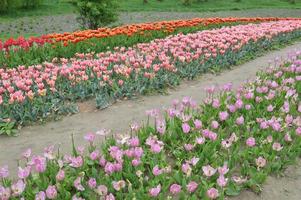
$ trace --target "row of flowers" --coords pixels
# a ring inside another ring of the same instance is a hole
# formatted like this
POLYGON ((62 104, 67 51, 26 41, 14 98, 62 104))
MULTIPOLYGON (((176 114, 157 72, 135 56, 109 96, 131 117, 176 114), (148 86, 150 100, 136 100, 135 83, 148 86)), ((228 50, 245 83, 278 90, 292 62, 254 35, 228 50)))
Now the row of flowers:
POLYGON ((46 43, 53 43, 53 40, 48 38, 48 36, 34 37, 30 37, 27 39, 22 36, 21 36, 16 39, 12 38, 7 39, 6 41, 1 41, 0 39, 0 50, 8 52, 9 51, 11 47, 18 47, 22 49, 27 49, 33 46, 33 45, 42 46, 46 43))
POLYGON ((270 173, 278 173, 301 154, 301 103, 300 99, 301 87, 301 64, 300 51, 290 55, 290 61, 280 65, 274 63, 264 72, 260 72, 254 81, 245 83, 233 92, 231 82, 221 87, 213 86, 206 88, 207 96, 204 100, 203 104, 199 105, 189 97, 173 101, 172 106, 162 111, 155 109, 146 112, 149 117, 148 122, 142 126, 137 123, 130 124, 130 132, 115 139, 111 137, 106 138, 110 131, 104 129, 94 133, 87 134, 84 138, 87 142, 87 146, 77 146, 73 144, 72 154, 58 155, 54 146, 46 147, 43 155, 32 155, 30 148, 22 154, 17 174, 17 179, 11 179, 7 165, 0 168, 0 200, 17 199, 59 199, 90 200, 103 199, 107 200, 124 199, 224 199, 226 195, 238 195, 242 189, 248 188, 256 192, 260 191, 260 185, 270 173), (100 146, 98 141, 104 141, 100 146))
POLYGON ((108 106, 110 102, 117 98, 128 97, 138 94, 143 94, 153 90, 161 89, 169 85, 177 85, 182 78, 191 78, 209 69, 220 69, 231 66, 243 58, 248 58, 268 49, 275 44, 281 44, 301 36, 301 21, 286 20, 282 21, 226 27, 220 29, 208 30, 186 35, 181 34, 163 39, 158 39, 148 43, 142 43, 130 48, 121 47, 114 50, 95 55, 91 54, 77 54, 77 58, 55 60, 51 63, 27 67, 22 66, 11 69, 0 69, 0 118, 16 121, 20 123, 27 121, 34 121, 48 116, 52 113, 68 113, 76 112, 76 108, 73 103, 80 99, 96 97, 97 107, 102 108, 108 106))
POLYGON ((212 24, 216 24, 228 22, 254 22, 275 21, 283 19, 288 19, 292 20, 296 18, 206 18, 196 18, 194 19, 184 20, 164 21, 148 23, 136 24, 128 25, 112 28, 100 28, 96 30, 87 30, 79 31, 68 33, 68 32, 60 34, 61 33, 56 33, 40 36, 42 37, 30 37, 27 41, 24 37, 20 37, 16 39, 11 38, 5 41, 0 41, 0 48, 8 51, 10 47, 14 47, 19 46, 22 48, 26 49, 30 47, 35 43, 38 45, 43 45, 46 43, 60 42, 64 42, 67 46, 69 42, 74 43, 85 40, 93 38, 100 38, 111 37, 117 35, 124 35, 131 36, 136 33, 140 33, 145 31, 162 30, 172 32, 176 29, 182 27, 186 27, 197 26, 201 24, 205 25, 212 24))
POLYGON ((47 37, 56 41, 68 42, 77 43, 77 42, 92 38, 99 38, 110 37, 116 35, 124 35, 131 36, 136 33, 140 33, 146 31, 163 30, 169 32, 173 32, 175 29, 183 27, 192 27, 202 25, 216 24, 236 22, 245 22, 249 23, 270 21, 289 20, 300 20, 297 18, 273 18, 275 17, 263 18, 259 17, 257 18, 197 18, 186 20, 163 21, 157 22, 139 24, 135 24, 129 25, 113 28, 100 28, 96 30, 89 30, 79 31, 71 33, 55 34, 51 34, 47 36, 47 37))
POLYGON ((70 33, 44 35, 40 37, 31 37, 27 39, 20 37, 16 39, 11 38, 6 41, 0 41, 0 49, 4 50, 0 52, 0 67, 14 67, 20 65, 26 65, 26 66, 40 63, 44 61, 49 61, 56 57, 60 58, 63 57, 72 58, 76 52, 77 53, 102 52, 107 50, 107 48, 112 48, 121 44, 127 46, 131 46, 140 42, 146 42, 156 38, 162 38, 168 35, 175 34, 181 32, 193 32, 204 29, 208 29, 214 27, 227 26, 235 24, 254 23, 269 21, 277 21, 286 19, 295 20, 299 20, 294 18, 207 18, 209 19, 195 18, 197 19, 155 22, 142 24, 136 24, 112 28, 100 28, 96 30, 87 30, 70 33))

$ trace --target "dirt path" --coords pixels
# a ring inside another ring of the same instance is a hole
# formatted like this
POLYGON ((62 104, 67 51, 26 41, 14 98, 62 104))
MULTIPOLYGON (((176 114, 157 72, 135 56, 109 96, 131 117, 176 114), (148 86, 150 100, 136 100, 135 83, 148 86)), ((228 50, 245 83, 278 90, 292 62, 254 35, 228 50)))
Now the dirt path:
POLYGON ((300 200, 301 198, 301 160, 299 160, 297 165, 291 166, 284 172, 283 177, 268 177, 268 178, 264 184, 262 190, 263 190, 261 194, 260 195, 256 195, 255 193, 248 191, 243 191, 241 194, 234 198, 229 198, 229 200, 284 200, 300 200))
MULTIPOLYGON (((50 122, 44 125, 39 125, 23 128, 20 132, 20 136, 16 138, 12 137, 0 137, 0 165, 8 164, 11 170, 16 170, 17 161, 22 151, 28 148, 32 148, 34 153, 41 153, 43 148, 52 144, 60 145, 62 152, 70 152, 71 148, 71 135, 73 132, 76 144, 84 144, 83 137, 87 132, 93 131, 94 132, 102 128, 112 128, 114 135, 128 130, 128 126, 131 121, 145 119, 145 111, 154 108, 160 108, 170 105, 171 101, 176 98, 181 98, 185 96, 190 96, 199 102, 206 96, 203 87, 214 84, 222 84, 230 82, 236 87, 246 80, 254 77, 257 71, 268 65, 268 63, 276 57, 281 57, 285 58, 290 51, 297 49, 301 49, 301 41, 290 46, 279 51, 270 52, 266 55, 258 58, 252 61, 236 67, 232 70, 226 71, 219 75, 206 74, 193 81, 189 81, 183 82, 180 86, 175 89, 168 91, 168 95, 145 96, 134 100, 119 102, 104 110, 94 110, 94 101, 84 103, 81 107, 81 112, 72 116, 65 117, 60 121, 54 122, 50 122)), ((301 167, 288 169, 288 176, 280 180, 270 177, 265 186, 264 191, 262 195, 257 197, 252 193, 244 191, 238 199, 271 199, 275 200, 279 199, 300 199, 301 195, 300 184, 301 186, 301 167)))

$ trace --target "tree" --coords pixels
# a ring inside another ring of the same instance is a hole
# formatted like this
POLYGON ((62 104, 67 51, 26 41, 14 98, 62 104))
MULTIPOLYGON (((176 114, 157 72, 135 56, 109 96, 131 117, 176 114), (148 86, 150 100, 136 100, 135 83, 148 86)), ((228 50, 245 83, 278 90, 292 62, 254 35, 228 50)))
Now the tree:
POLYGON ((117 20, 118 12, 117 7, 118 9, 118 6, 115 0, 77 0, 77 6, 79 14, 78 21, 81 25, 84 28, 97 29, 97 28, 105 26, 117 20))

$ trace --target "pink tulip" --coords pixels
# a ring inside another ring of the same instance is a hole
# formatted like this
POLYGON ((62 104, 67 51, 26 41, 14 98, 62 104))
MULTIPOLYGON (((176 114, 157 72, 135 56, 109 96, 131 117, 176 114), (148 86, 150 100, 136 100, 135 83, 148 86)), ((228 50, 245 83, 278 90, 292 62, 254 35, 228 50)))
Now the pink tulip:
POLYGON ((85 189, 81 183, 82 181, 82 177, 78 177, 74 180, 73 185, 76 189, 78 191, 84 191, 85 189))
POLYGON ((161 190, 161 186, 159 183, 159 185, 153 188, 150 188, 149 191, 149 195, 152 197, 157 197, 159 194, 161 190))
POLYGON ((46 193, 43 191, 38 192, 35 196, 35 200, 46 200, 46 193))
POLYGON ((207 196, 211 199, 216 199, 219 195, 218 190, 214 188, 211 188, 207 190, 207 196))
POLYGON ((57 195, 57 191, 56 186, 49 185, 46 190, 46 194, 47 198, 52 199, 56 199, 57 195))
POLYGON ((20 167, 18 167, 18 177, 21 179, 25 179, 30 175, 31 171, 31 166, 28 166, 24 168, 24 169, 20 167))
POLYGON ((85 135, 84 138, 84 139, 90 143, 93 143, 96 138, 95 134, 91 133, 89 133, 85 135))
POLYGON ((22 156, 27 159, 29 159, 31 155, 32 151, 31 149, 28 149, 22 153, 22 156))
POLYGON ((281 144, 277 142, 274 142, 272 146, 273 150, 277 151, 281 151, 283 148, 281 144))
POLYGON ((96 190, 95 190, 98 195, 103 196, 107 195, 108 190, 106 186, 104 185, 101 185, 97 186, 96 190))
POLYGON ((184 123, 183 125, 182 123, 182 128, 183 132, 187 134, 188 133, 190 132, 190 125, 188 123, 184 123))
POLYGON ((181 190, 181 186, 177 184, 172 184, 169 189, 170 193, 174 195, 178 194, 181 190))
POLYGON ((247 146, 252 147, 254 147, 256 144, 255 138, 253 137, 249 137, 246 141, 247 146))
POLYGON ((219 123, 216 121, 212 121, 211 126, 211 128, 216 129, 219 127, 219 123))
POLYGON ((202 127, 202 121, 201 121, 197 119, 195 120, 194 121, 194 125, 196 129, 201 129, 202 127))
POLYGON ((97 185, 96 179, 94 178, 90 178, 88 181, 88 185, 90 189, 94 189, 97 185))
POLYGON ((182 172, 185 174, 189 175, 190 174, 192 169, 191 168, 189 164, 188 163, 184 163, 183 165, 182 163, 182 172))
POLYGON ((118 182, 114 181, 112 183, 113 187, 116 191, 120 191, 122 189, 126 186, 126 184, 124 180, 119 180, 121 181, 116 181, 118 182))
POLYGON ((90 159, 93 160, 97 160, 100 154, 99 150, 96 150, 90 153, 90 159))
POLYGON ((59 170, 59 171, 56 176, 56 180, 59 181, 63 181, 65 178, 65 171, 63 170, 59 170))
POLYGON ((154 176, 157 176, 162 174, 163 172, 158 166, 157 164, 153 169, 152 172, 154 176))
POLYGON ((296 135, 301 136, 301 127, 298 127, 295 132, 296 132, 296 135))
POLYGON ((0 178, 6 178, 10 175, 9 174, 8 166, 6 165, 0 168, 0 178))
POLYGON ((195 181, 191 181, 187 184, 186 188, 187 186, 187 191, 190 193, 196 192, 194 191, 197 189, 198 185, 195 181))
POLYGON ((217 99, 213 99, 212 104, 213 107, 215 108, 219 108, 220 106, 220 101, 217 99))
POLYGON ((83 158, 80 156, 76 157, 72 157, 71 159, 71 163, 70 166, 76 168, 80 168, 83 164, 83 158))
POLYGON ((226 119, 230 116, 229 115, 227 111, 222 111, 224 112, 220 112, 219 115, 219 119, 222 121, 228 120, 226 119))
POLYGON ((105 200, 115 200, 115 198, 113 194, 111 192, 110 194, 105 196, 105 200))
POLYGON ((217 184, 221 187, 225 187, 227 184, 228 179, 226 178, 222 175, 221 174, 217 180, 217 184))
POLYGON ((38 173, 41 173, 45 171, 47 166, 47 163, 45 158, 40 156, 33 156, 32 159, 31 163, 34 165, 35 169, 38 173))
POLYGON ((200 137, 196 138, 196 143, 199 144, 204 144, 205 140, 205 138, 203 137, 200 137))
POLYGON ((202 169, 205 176, 210 177, 214 175, 215 174, 217 170, 209 165, 205 166, 203 166, 202 169))
POLYGON ((139 139, 138 137, 134 137, 129 140, 129 144, 131 147, 135 147, 139 146, 139 142, 140 144, 139 139))
POLYGON ((236 119, 236 123, 237 125, 241 125, 244 124, 244 118, 245 117, 241 116, 236 119))
POLYGON ((11 196, 11 189, 10 188, 6 188, 0 185, 0 198, 4 200, 9 200, 11 196))
POLYGON ((264 158, 260 156, 260 158, 259 156, 256 160, 256 165, 261 168, 263 168, 266 164, 266 159, 264 159, 264 158))
POLYGON ((18 181, 13 184, 12 184, 11 188, 12 194, 12 196, 17 197, 21 195, 25 189, 26 185, 24 181, 23 183, 23 180, 18 180, 18 181))

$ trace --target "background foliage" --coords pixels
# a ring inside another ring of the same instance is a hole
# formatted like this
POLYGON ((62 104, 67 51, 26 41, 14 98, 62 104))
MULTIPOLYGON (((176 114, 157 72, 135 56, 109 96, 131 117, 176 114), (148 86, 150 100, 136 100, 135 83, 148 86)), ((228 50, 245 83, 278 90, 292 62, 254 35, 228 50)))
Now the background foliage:
POLYGON ((117 20, 117 4, 115 0, 77 0, 77 6, 79 17, 78 16, 78 21, 81 25, 83 29, 84 28, 97 29, 98 27, 102 27, 107 25, 117 20))
MULTIPOLYGON (((38 8, 43 2, 43 0, 0 0, 0 13, 2 14, 10 12, 13 12, 18 9, 25 9, 38 8)), ((55 1, 57 0, 53 0, 55 1)))

